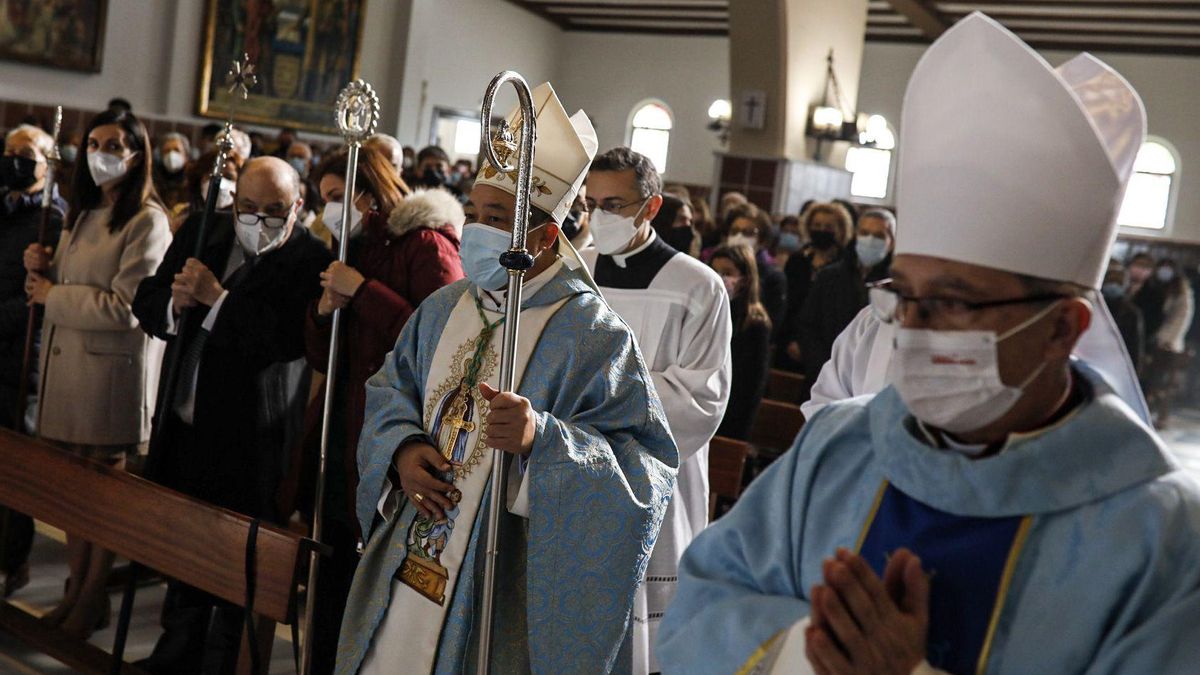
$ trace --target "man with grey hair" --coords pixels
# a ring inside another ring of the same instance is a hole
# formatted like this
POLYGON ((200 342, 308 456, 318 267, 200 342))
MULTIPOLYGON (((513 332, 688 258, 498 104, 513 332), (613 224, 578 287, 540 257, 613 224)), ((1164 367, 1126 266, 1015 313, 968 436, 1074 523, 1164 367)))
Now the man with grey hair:
MULTIPOLYGON (((329 251, 296 222, 302 205, 299 176, 285 161, 274 157, 259 157, 246 162, 238 179, 233 213, 214 212, 201 258, 193 257, 201 214, 194 214, 179 230, 156 274, 140 283, 132 309, 146 333, 169 342, 167 360, 180 349, 180 376, 173 391, 160 391, 157 405, 164 408, 155 480, 201 500, 273 522, 287 515, 275 513, 274 498, 286 454, 299 428, 308 389, 304 357, 304 330, 307 307, 321 295, 319 274, 333 261, 329 251), (181 322, 184 310, 192 311, 197 321, 181 322)), ((183 584, 171 583, 163 617, 164 634, 145 668, 156 673, 192 673, 205 658, 236 658, 242 611, 183 584)))
POLYGON ((871 208, 859 216, 853 253, 819 271, 801 309, 797 324, 797 335, 801 350, 801 361, 807 383, 815 382, 823 365, 829 360, 835 339, 867 304, 868 285, 886 278, 889 272, 895 239, 896 218, 889 210, 881 208, 871 208))
POLYGON ((404 156, 403 147, 397 139, 390 135, 383 133, 376 133, 366 140, 363 146, 374 149, 384 155, 395 168, 398 175, 403 175, 405 170, 404 163, 404 156))
POLYGON ((633 609, 633 673, 642 675, 659 670, 652 648, 660 619, 675 591, 679 559, 687 545, 708 524, 708 446, 725 412, 731 385, 730 345, 732 332, 730 300, 723 279, 701 262, 674 249, 657 236, 651 223, 662 204, 662 181, 651 160, 623 146, 596 157, 586 181, 586 204, 594 246, 581 254, 608 303, 633 330, 657 390, 679 452, 679 471, 675 490, 633 609))
MULTIPOLYGON (((45 236, 47 242, 57 242, 67 207, 54 184, 47 184, 48 158, 54 151, 53 140, 43 129, 30 125, 21 125, 5 134, 3 155, 0 159, 0 363, 0 425, 19 431, 32 431, 32 419, 28 423, 16 413, 22 406, 18 401, 27 322, 30 318, 24 286, 23 252, 38 240, 39 225, 43 219, 42 202, 43 194, 48 188, 51 198, 45 236)), ((0 596, 7 597, 30 581, 29 555, 33 545, 34 523, 29 516, 0 507, 0 518, 8 535, 0 537, 0 596)), ((33 399, 37 395, 39 341, 35 341, 30 359, 31 367, 25 382, 29 397, 33 399)), ((40 313, 31 317, 36 321, 34 335, 40 337, 40 313)))

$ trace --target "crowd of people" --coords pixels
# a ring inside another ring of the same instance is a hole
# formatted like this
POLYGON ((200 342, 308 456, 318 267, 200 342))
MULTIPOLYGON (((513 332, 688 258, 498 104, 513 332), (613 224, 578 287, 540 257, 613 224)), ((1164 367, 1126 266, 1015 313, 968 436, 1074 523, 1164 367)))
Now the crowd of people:
MULTIPOLYGON (((472 200, 474 167, 433 145, 416 152, 384 134, 370 138, 359 154, 356 195, 345 195, 346 153, 334 147, 315 147, 287 128, 272 139, 234 129, 202 253, 194 256, 218 151, 219 127, 211 124, 196 141, 173 131, 153 140, 125 102, 117 99, 90 120, 75 149, 62 142, 53 183, 47 180, 55 143, 44 129, 30 122, 5 133, 0 252, 8 261, 6 349, 0 414, 7 425, 116 468, 127 468, 213 504, 279 523, 296 516, 310 522, 323 400, 311 383, 326 370, 332 313, 343 309, 345 336, 336 386, 324 532, 334 556, 321 569, 314 636, 317 672, 332 671, 342 617, 364 538, 354 507, 360 470, 355 460, 367 407, 368 382, 393 350, 404 326, 427 297, 464 277, 463 226, 469 219, 487 222, 472 200), (18 400, 27 315, 41 321, 24 401, 18 400), (350 210, 350 254, 345 264, 334 259, 345 211, 350 210), (45 240, 37 241, 44 189, 52 194, 45 240), (179 381, 167 392, 164 367, 179 361, 179 381)), ((670 420, 690 410, 691 419, 676 419, 682 466, 668 534, 660 539, 649 579, 674 578, 674 566, 689 541, 707 522, 707 443, 714 433, 744 440, 764 390, 774 342, 787 317, 786 282, 771 216, 736 193, 726 195, 717 214, 683 185, 664 186, 649 159, 622 147, 599 156, 563 213, 561 233, 578 249, 609 304, 632 326, 670 420), (647 289, 667 294, 659 308, 646 305, 647 289)), ((164 634, 144 666, 153 672, 184 672, 188 666, 229 667, 243 622, 237 609, 199 590, 170 580, 163 615, 164 634)), ((109 621, 112 610, 106 587, 114 556, 72 533, 67 540, 70 573, 62 601, 44 620, 84 639, 109 621)), ((14 512, 5 545, 6 595, 28 582, 32 521, 14 512)), ((638 606, 648 629, 638 642, 645 660, 673 583, 643 587, 638 606)))
MULTIPOLYGON (((266 522, 311 522, 325 400, 317 386, 328 369, 334 316, 343 320, 330 417, 323 542, 330 550, 314 590, 313 673, 464 672, 479 649, 476 614, 485 559, 494 554, 501 573, 491 660, 497 672, 728 672, 799 652, 821 672, 958 672, 986 663, 1008 584, 1025 594, 993 649, 1031 673, 1040 657, 1056 672, 1075 672, 1093 663, 1174 665, 1170 632, 1164 621, 1196 619, 1195 551, 1155 537, 1173 498, 1194 518, 1195 491, 1178 476, 1115 370, 1082 349, 1107 316, 1088 303, 1098 288, 1119 331, 1153 408, 1164 418, 1189 359, 1194 290, 1178 264, 1141 254, 1102 269, 1111 239, 1075 202, 1113 204, 1112 194, 1071 194, 1052 240, 1033 228, 1038 180, 946 190, 978 161, 1029 161, 1001 120, 970 137, 996 151, 926 161, 936 176, 908 187, 900 224, 891 210, 839 201, 809 201, 798 214, 773 214, 734 191, 708 197, 663 180, 650 159, 624 146, 602 151, 586 114, 568 115, 549 83, 533 91, 538 124, 520 334, 514 349, 516 391, 498 390, 508 273, 500 264, 516 221, 516 178, 377 134, 360 149, 353 194, 347 191, 348 154, 336 147, 316 148, 285 128, 273 139, 237 131, 216 173, 220 127, 151 139, 142 121, 121 101, 92 117, 50 182, 54 139, 31 123, 7 131, 0 173, 1 422, 73 453, 266 522), (714 436, 748 439, 772 367, 803 373, 809 427, 727 516, 709 527, 708 450, 714 436), (484 553, 490 449, 506 452, 507 502, 496 517, 507 547, 484 553), (1095 626, 1072 646, 1025 647, 1071 599, 1095 626), (30 319, 39 322, 31 368, 23 341, 30 319), (1016 570, 1006 561, 1025 546, 1040 552, 1016 570), (989 236, 1013 222, 1011 245, 995 246, 989 236), (1005 209, 986 209, 990 189, 1005 190, 1005 209), (1062 450, 1083 438, 1095 462, 1062 450), (1079 474, 1067 482, 1046 456, 1079 474)), ((245 621, 242 608, 169 579, 157 645, 141 666, 152 673, 232 673, 245 621)), ((42 620, 74 638, 87 638, 112 615, 106 589, 114 555, 71 531, 64 597, 42 620)), ((32 520, 9 512, 2 558, 6 596, 28 583, 32 520)), ((939 41, 952 76, 957 51, 1013 49, 1002 29, 974 17, 939 41)), ((910 101, 974 121, 987 107, 1039 98, 1011 93, 948 100, 915 78, 910 101)), ((1111 171, 1088 109, 1071 104, 1075 147, 1093 147, 1111 171)), ((945 132, 944 126, 908 137, 911 162, 945 132)))

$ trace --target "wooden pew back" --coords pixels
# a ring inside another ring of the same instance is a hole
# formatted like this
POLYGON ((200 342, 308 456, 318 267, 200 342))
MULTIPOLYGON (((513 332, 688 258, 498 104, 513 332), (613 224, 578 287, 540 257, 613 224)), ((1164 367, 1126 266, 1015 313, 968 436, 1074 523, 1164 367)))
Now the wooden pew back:
POLYGON ((770 369, 764 398, 777 401, 798 404, 804 401, 807 389, 806 379, 803 375, 779 369, 770 369))
MULTIPOLYGON (((242 606, 245 602, 245 558, 250 518, 196 500, 132 475, 78 457, 38 441, 0 429, 0 503, 34 517, 221 598, 242 606)), ((257 535, 255 612, 278 622, 289 623, 294 619, 291 597, 308 549, 301 537, 281 529, 262 524, 257 535)))
POLYGON ((746 462, 752 448, 744 442, 717 436, 713 438, 709 447, 710 519, 716 519, 719 502, 731 503, 739 497, 743 487, 746 462))
POLYGON ((798 405, 768 399, 764 399, 761 403, 751 431, 750 442, 759 449, 777 455, 789 449, 804 425, 804 418, 798 405))

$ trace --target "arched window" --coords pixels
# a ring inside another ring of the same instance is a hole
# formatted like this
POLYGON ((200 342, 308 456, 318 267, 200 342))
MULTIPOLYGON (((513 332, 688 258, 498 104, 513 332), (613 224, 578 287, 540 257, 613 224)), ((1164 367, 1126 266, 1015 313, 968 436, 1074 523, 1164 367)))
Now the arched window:
POLYGON ((879 115, 874 115, 869 118, 866 131, 860 139, 866 144, 874 142, 874 146, 852 147, 847 151, 845 168, 852 173, 851 194, 856 197, 879 199, 885 199, 887 195, 893 154, 895 147, 895 136, 884 117, 879 115))
POLYGON ((1175 152, 1160 141, 1148 140, 1142 146, 1135 160, 1134 173, 1129 183, 1118 218, 1119 226, 1161 230, 1167 227, 1175 175, 1179 169, 1175 152))
POLYGON ((660 173, 666 172, 670 133, 673 126, 672 114, 666 106, 659 102, 646 102, 636 109, 631 118, 631 131, 629 145, 631 149, 648 157, 660 173))

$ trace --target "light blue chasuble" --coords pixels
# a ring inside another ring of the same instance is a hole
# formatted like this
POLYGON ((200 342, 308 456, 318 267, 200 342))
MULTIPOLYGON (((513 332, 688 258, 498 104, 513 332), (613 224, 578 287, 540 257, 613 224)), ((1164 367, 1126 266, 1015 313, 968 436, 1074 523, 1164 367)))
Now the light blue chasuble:
MULTIPOLYGON (((524 309, 566 302, 545 325, 517 391, 537 410, 535 438, 528 466, 529 519, 501 514, 502 548, 499 558, 493 655, 493 672, 595 673, 628 670, 630 654, 629 626, 634 593, 642 578, 674 485, 678 456, 648 372, 630 331, 577 272, 564 268, 522 304, 524 309)), ((410 318, 382 369, 367 382, 366 416, 358 453, 359 474, 358 513, 368 546, 352 585, 339 643, 337 673, 357 674, 390 603, 393 578, 406 556, 407 536, 416 511, 407 503, 387 522, 375 512, 388 483, 387 472, 397 447, 406 439, 425 433, 423 411, 432 360, 441 339, 464 343, 474 335, 443 335, 447 320, 464 293, 479 292, 466 279, 435 292, 410 318)), ((442 626, 433 668, 436 673, 474 672, 478 636, 478 610, 484 557, 480 551, 487 518, 486 491, 442 626)), ((420 672, 409 664, 396 663, 395 673, 420 672)))
POLYGON ((679 592, 663 623, 657 648, 666 673, 735 673, 771 649, 772 639, 809 614, 808 592, 822 582, 821 565, 839 547, 860 550, 878 571, 889 552, 906 545, 934 562, 928 659, 953 673, 1200 673, 1200 486, 1168 457, 1162 443, 1097 376, 1078 367, 1075 374, 1087 378, 1088 400, 1056 426, 1030 436, 1014 436, 999 455, 977 460, 929 446, 894 389, 830 406, 812 418, 790 451, 756 480, 732 511, 699 536, 682 558, 679 592))

